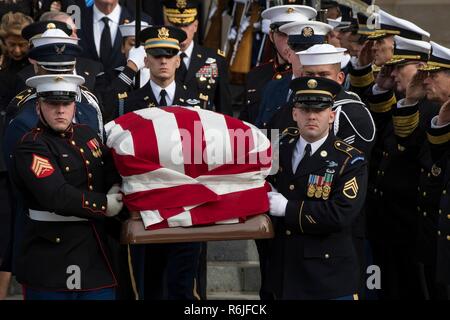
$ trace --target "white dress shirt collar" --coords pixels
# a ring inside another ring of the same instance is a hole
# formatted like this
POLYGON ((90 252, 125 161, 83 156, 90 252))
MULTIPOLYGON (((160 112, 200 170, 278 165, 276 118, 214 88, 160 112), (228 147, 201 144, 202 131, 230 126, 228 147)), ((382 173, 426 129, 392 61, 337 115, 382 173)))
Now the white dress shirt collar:
POLYGON ((100 46, 102 31, 103 33, 104 23, 101 19, 106 16, 110 19, 109 25, 110 29, 111 36, 112 46, 114 46, 115 38, 116 38, 120 22, 121 11, 121 7, 118 3, 110 14, 106 15, 99 10, 94 3, 93 10, 93 31, 94 41, 97 53, 100 57, 100 46))
POLYGON ((99 10, 94 3, 93 10, 93 22, 95 23, 102 22, 101 19, 105 16, 106 16, 113 22, 118 25, 120 24, 121 7, 118 3, 116 6, 110 14, 106 15, 99 10))
POLYGON ((305 148, 308 143, 311 145, 311 152, 310 156, 312 156, 320 147, 325 141, 327 139, 328 135, 328 133, 326 136, 315 142, 311 143, 307 142, 301 135, 297 142, 295 148, 293 152, 291 161, 292 165, 292 171, 295 173, 299 164, 301 160, 304 156, 305 148))
POLYGON ((299 141, 298 139, 296 147, 300 154, 302 158, 303 156, 304 150, 306 145, 309 143, 311 146, 311 156, 318 150, 328 137, 328 134, 319 140, 312 143, 307 142, 304 138, 300 136, 299 141))
POLYGON ((150 85, 153 93, 158 103, 160 99, 161 98, 160 93, 162 89, 165 89, 167 94, 166 95, 166 101, 168 106, 174 105, 173 104, 173 102, 175 97, 176 85, 175 81, 174 81, 165 88, 160 87, 159 85, 154 82, 155 81, 150 80, 150 85))
POLYGON ((190 45, 189 45, 185 51, 181 51, 178 53, 181 54, 183 52, 187 55, 186 56, 183 60, 185 64, 187 69, 189 68, 190 63, 192 56, 194 44, 194 41, 192 41, 190 45))

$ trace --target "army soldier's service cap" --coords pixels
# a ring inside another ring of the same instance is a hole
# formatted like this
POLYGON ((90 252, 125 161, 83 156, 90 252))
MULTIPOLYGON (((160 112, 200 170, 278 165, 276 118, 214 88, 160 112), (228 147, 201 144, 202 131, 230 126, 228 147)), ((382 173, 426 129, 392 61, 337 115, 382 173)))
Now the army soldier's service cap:
POLYGON ((270 20, 270 25, 272 30, 277 30, 281 26, 287 23, 295 21, 307 21, 313 19, 317 16, 317 11, 313 8, 308 6, 300 5, 281 5, 265 9, 261 14, 262 18, 270 20))
POLYGON ((305 66, 321 65, 325 65, 341 63, 344 58, 345 48, 337 48, 332 45, 328 44, 319 44, 313 46, 306 50, 298 53, 300 60, 301 64, 305 66))
POLYGON ((426 71, 439 71, 443 69, 450 69, 450 49, 431 41, 431 54, 426 66, 422 67, 419 67, 419 70, 426 71))
POLYGON ((430 33, 422 29, 413 23, 404 19, 399 18, 389 14, 381 9, 378 13, 373 13, 376 15, 375 24, 374 26, 368 26, 370 30, 371 27, 375 29, 369 36, 369 39, 374 40, 382 38, 387 36, 394 35, 398 35, 407 38, 415 40, 422 40, 430 37, 430 33))
POLYGON ((22 30, 22 37, 27 40, 30 41, 32 38, 40 36, 42 34, 47 30, 52 29, 58 29, 63 31, 66 35, 70 36, 72 33, 72 28, 66 23, 54 20, 49 20, 47 21, 41 21, 33 23, 29 25, 22 30))
POLYGON ((336 96, 342 88, 337 82, 326 78, 318 77, 299 77, 291 81, 290 88, 294 94, 294 107, 301 108, 308 108, 323 109, 332 107, 336 96))
POLYGON ((139 40, 143 43, 147 53, 153 56, 173 56, 177 54, 180 49, 180 45, 187 37, 186 33, 182 30, 178 28, 169 26, 151 26, 141 31, 139 35, 139 40))
MULTIPOLYGON (((130 22, 132 23, 128 23, 120 25, 119 24, 119 29, 121 34, 123 38, 133 36, 135 36, 135 21, 130 22)), ((141 21, 141 31, 149 26, 149 25, 147 22, 143 21, 141 21)))
POLYGON ((78 91, 80 85, 84 83, 84 78, 77 75, 58 74, 54 75, 45 75, 35 76, 30 78, 26 81, 26 85, 31 87, 36 88, 36 93, 37 97, 42 98, 47 101, 74 101, 78 91))
POLYGON ((324 43, 326 39, 326 35, 333 29, 329 25, 319 21, 305 21, 303 22, 292 22, 284 25, 280 27, 280 31, 288 35, 288 42, 294 49, 296 45, 308 44, 311 45, 324 43))
POLYGON ((394 47, 394 51, 392 59, 385 64, 390 65, 402 64, 409 61, 420 61, 427 62, 430 54, 431 45, 428 41, 413 40, 409 39, 398 36, 394 36, 394 40, 395 42, 394 47))
POLYGON ((198 2, 193 0, 165 0, 163 3, 163 11, 168 21, 172 24, 179 26, 185 26, 190 24, 197 19, 198 9, 198 2))
POLYGON ((36 60, 37 64, 46 70, 56 72, 65 72, 73 70, 76 63, 76 58, 80 56, 82 52, 82 48, 78 45, 67 43, 54 43, 32 48, 29 52, 29 58, 36 60))

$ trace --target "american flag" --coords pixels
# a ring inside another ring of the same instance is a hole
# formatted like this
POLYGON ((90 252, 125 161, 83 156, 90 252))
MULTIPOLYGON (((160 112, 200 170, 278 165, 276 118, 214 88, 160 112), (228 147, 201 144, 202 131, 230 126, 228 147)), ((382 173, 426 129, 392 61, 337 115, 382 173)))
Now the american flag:
POLYGON ((122 189, 125 205, 132 211, 139 211, 146 229, 238 222, 246 217, 268 211, 269 207, 265 179, 271 169, 271 146, 269 141, 259 129, 252 125, 231 117, 203 109, 176 106, 163 108, 148 108, 125 114, 106 125, 107 145, 111 148, 116 166, 123 179, 122 189))

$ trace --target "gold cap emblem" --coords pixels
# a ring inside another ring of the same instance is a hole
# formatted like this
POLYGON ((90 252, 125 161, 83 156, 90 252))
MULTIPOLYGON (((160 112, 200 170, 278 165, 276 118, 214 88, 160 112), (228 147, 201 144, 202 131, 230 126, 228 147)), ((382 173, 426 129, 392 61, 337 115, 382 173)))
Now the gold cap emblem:
POLYGON ((53 23, 48 23, 46 27, 48 29, 56 29, 56 25, 53 23))
POLYGON ((302 31, 302 35, 305 37, 310 37, 314 35, 314 31, 313 28, 309 27, 305 27, 302 31))
POLYGON ((164 27, 163 27, 159 29, 158 30, 158 37, 161 39, 165 39, 169 38, 169 29, 168 29, 164 27))
POLYGON ((187 5, 186 0, 177 0, 176 3, 177 8, 182 9, 186 8, 187 5))
POLYGON ((308 88, 313 89, 315 89, 316 88, 318 84, 316 80, 314 79, 310 79, 307 83, 308 88))
POLYGON ((286 12, 289 14, 291 14, 295 12, 294 8, 290 7, 286 9, 288 10, 286 12))

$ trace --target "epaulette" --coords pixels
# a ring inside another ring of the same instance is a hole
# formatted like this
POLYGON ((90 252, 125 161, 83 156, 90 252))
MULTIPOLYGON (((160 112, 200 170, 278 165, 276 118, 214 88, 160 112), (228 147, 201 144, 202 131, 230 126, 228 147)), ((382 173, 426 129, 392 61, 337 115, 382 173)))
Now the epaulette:
POLYGON ((23 103, 25 103, 28 97, 32 95, 35 91, 35 89, 33 89, 29 88, 22 91, 18 94, 15 97, 11 102, 19 107, 21 107, 23 103))
POLYGON ((217 54, 225 58, 226 57, 225 52, 219 49, 217 50, 217 54))
POLYGON ((351 158, 363 155, 363 152, 353 146, 352 146, 341 140, 338 140, 334 142, 334 147, 338 150, 346 154, 351 158))
POLYGON ((300 132, 298 128, 296 127, 289 127, 285 129, 284 129, 280 135, 279 138, 280 144, 283 144, 286 140, 289 144, 292 143, 300 134, 300 132))

